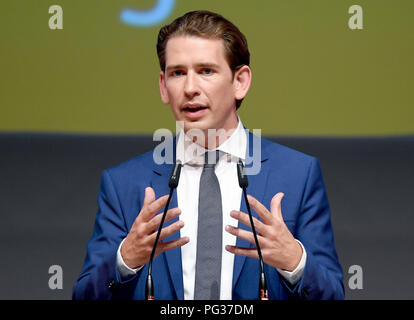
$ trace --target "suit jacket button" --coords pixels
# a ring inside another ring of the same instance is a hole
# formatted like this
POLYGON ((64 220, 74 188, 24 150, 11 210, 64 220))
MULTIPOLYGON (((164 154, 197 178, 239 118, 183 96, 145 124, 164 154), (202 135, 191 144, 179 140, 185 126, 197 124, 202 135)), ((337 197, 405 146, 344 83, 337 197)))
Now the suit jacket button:
POLYGON ((108 288, 111 289, 113 289, 115 284, 115 281, 114 280, 110 281, 110 283, 108 284, 108 288))
POLYGON ((306 299, 307 298, 309 294, 307 290, 306 289, 302 289, 301 291, 301 295, 303 299, 306 299))

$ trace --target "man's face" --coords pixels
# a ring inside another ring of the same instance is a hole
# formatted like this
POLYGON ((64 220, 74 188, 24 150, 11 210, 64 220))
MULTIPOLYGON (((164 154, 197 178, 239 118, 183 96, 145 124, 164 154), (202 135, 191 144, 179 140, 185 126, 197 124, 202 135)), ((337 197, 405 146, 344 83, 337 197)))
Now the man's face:
POLYGON ((177 36, 168 40, 166 47, 166 64, 165 73, 161 71, 159 81, 161 97, 164 104, 169 104, 177 121, 184 121, 185 131, 192 129, 199 129, 205 131, 209 129, 222 129, 229 130, 237 127, 237 119, 235 99, 240 99, 240 86, 235 75, 234 79, 232 73, 225 56, 223 41, 216 39, 209 39, 192 36, 177 36))

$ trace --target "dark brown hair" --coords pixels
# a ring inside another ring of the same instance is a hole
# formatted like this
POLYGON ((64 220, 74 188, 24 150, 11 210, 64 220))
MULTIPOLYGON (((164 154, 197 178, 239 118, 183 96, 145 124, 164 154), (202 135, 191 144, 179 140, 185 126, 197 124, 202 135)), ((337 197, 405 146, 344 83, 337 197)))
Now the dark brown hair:
MULTIPOLYGON (((165 72, 165 51, 168 40, 175 36, 187 35, 196 36, 204 38, 217 39, 222 39, 224 44, 226 59, 234 76, 235 71, 244 65, 250 66, 250 55, 246 38, 235 25, 220 15, 209 11, 192 11, 176 19, 171 23, 162 27, 159 32, 156 46, 161 70, 165 72)), ((242 100, 236 100, 236 105, 238 109, 242 100)))

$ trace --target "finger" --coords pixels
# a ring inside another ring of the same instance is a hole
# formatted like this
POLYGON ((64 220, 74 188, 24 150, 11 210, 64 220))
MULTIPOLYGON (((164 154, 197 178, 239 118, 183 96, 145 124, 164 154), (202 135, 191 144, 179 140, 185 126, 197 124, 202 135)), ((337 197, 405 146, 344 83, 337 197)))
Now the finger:
POLYGON ((279 218, 283 221, 283 219, 281 207, 281 202, 284 196, 284 193, 280 192, 279 192, 272 198, 270 206, 272 215, 279 218))
POLYGON ((186 244, 190 241, 189 237, 183 237, 176 240, 164 242, 160 242, 159 244, 159 248, 157 251, 157 253, 165 252, 166 251, 180 247, 186 244))
POLYGON ((154 188, 148 187, 146 188, 145 189, 145 193, 143 206, 149 205, 151 203, 155 200, 155 193, 153 189, 154 188))
MULTIPOLYGON (((254 236, 252 232, 239 228, 234 227, 229 225, 227 225, 225 229, 227 232, 233 235, 249 242, 255 245, 256 244, 254 236)), ((261 242, 262 237, 260 236, 258 236, 259 245, 261 246, 261 242)))
POLYGON ((147 222, 158 212, 165 206, 168 199, 168 195, 164 195, 143 207, 142 218, 143 220, 147 222))
POLYGON ((237 255, 249 257, 258 259, 258 253, 256 248, 245 248, 236 246, 226 245, 225 249, 229 252, 237 255))
POLYGON ((252 196, 251 195, 247 195, 247 196, 249 203, 253 208, 265 224, 271 224, 272 220, 272 218, 269 212, 265 206, 252 196))
MULTIPOLYGON (((241 222, 247 226, 251 228, 250 219, 249 215, 240 211, 239 211, 234 210, 230 212, 231 217, 241 222)), ((266 229, 264 224, 259 220, 254 217, 252 217, 254 225, 256 232, 257 232, 262 235, 265 235, 266 229)))
MULTIPOLYGON (((161 230, 160 237, 159 239, 162 240, 169 237, 170 236, 177 232, 184 226, 184 222, 179 220, 172 224, 166 227, 165 227, 161 230)), ((150 240, 152 242, 154 242, 158 231, 156 231, 151 235, 150 240)))
MULTIPOLYGON (((158 229, 160 225, 162 219, 163 213, 160 213, 152 218, 148 223, 148 234, 152 233, 158 229)), ((165 218, 164 223, 165 223, 177 217, 181 214, 181 210, 177 207, 168 210, 165 218)))

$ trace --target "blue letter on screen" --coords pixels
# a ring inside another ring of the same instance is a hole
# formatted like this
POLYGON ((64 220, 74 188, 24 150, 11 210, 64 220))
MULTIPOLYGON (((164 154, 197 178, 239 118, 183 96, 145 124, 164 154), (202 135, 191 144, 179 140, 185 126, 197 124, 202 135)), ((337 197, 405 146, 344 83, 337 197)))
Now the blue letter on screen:
POLYGON ((157 0, 157 1, 154 7, 147 11, 141 11, 127 8, 122 10, 120 16, 120 20, 124 23, 128 25, 139 27, 147 27, 159 24, 168 17, 171 13, 173 9, 175 4, 175 0, 157 0))

